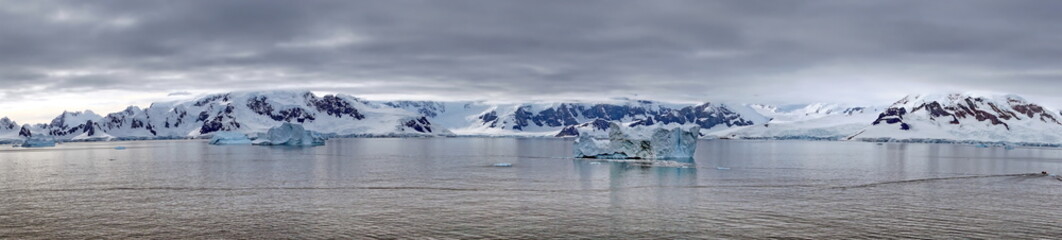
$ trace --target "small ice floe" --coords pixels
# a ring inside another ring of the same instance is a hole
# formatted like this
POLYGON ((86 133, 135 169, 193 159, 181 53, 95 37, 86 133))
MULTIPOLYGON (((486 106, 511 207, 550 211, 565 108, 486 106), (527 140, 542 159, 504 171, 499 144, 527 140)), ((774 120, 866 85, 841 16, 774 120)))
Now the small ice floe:
POLYGON ((1015 149, 1015 147, 1011 145, 1005 145, 1004 148, 1006 150, 1011 150, 1015 149))
POLYGON ((991 147, 986 144, 978 144, 974 146, 977 148, 988 148, 991 147))
POLYGON ((118 146, 113 148, 116 150, 126 150, 127 148, 123 146, 118 146))
POLYGON ((717 170, 731 170, 731 168, 727 167, 716 167, 717 170))
POLYGON ((511 167, 514 165, 510 163, 496 163, 491 166, 496 167, 511 167))
POLYGON ((591 162, 588 164, 593 165, 600 165, 603 163, 599 162, 591 162))
POLYGON ((238 132, 224 131, 213 133, 209 144, 215 145, 250 145, 252 142, 250 138, 246 135, 238 132))

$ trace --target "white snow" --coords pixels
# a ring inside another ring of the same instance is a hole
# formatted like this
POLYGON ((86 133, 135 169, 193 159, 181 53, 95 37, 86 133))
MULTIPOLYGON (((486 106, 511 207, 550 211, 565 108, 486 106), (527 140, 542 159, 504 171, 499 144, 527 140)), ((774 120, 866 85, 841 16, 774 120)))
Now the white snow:
POLYGON ((850 136, 868 126, 876 119, 884 107, 862 107, 833 104, 818 103, 787 111, 780 110, 776 107, 759 105, 757 111, 771 119, 768 123, 741 127, 730 128, 711 132, 705 135, 726 138, 749 138, 760 139, 764 138, 787 139, 829 139, 838 140, 850 136))
POLYGON ((82 133, 75 136, 68 140, 75 141, 108 141, 116 138, 97 129, 92 136, 87 132, 82 133))
POLYGON ((213 133, 212 137, 209 142, 210 144, 219 145, 248 145, 252 143, 251 139, 246 135, 242 133, 237 132, 225 131, 213 133))
POLYGON ((89 121, 98 122, 102 117, 90 110, 85 110, 78 112, 72 112, 66 111, 54 120, 53 119, 53 123, 57 123, 62 122, 63 125, 70 126, 74 126, 85 123, 89 121))
POLYGON ((280 126, 269 129, 266 133, 260 134, 253 144, 258 145, 275 145, 298 146, 315 146, 324 145, 326 139, 318 133, 306 130, 302 125, 289 123, 285 123, 280 126))

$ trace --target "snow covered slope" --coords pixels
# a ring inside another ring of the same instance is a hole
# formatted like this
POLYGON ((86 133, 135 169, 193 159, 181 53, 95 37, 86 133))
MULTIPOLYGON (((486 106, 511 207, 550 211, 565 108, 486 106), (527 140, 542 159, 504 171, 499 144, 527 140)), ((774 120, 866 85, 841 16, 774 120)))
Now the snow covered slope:
POLYGON ((1039 143, 1062 143, 1062 126, 1058 112, 1030 102, 1016 95, 985 95, 952 93, 931 95, 910 95, 897 102, 884 111, 864 129, 853 134, 850 138, 866 140, 895 139, 941 139, 952 140, 1022 142, 1039 143))
POLYGON ((781 139, 803 139, 836 140, 843 139, 864 128, 877 118, 877 114, 884 108, 875 107, 850 106, 842 104, 836 104, 816 103, 793 109, 783 110, 777 107, 765 105, 751 105, 749 107, 771 119, 768 123, 747 126, 728 129, 711 133, 711 136, 726 138, 781 139))
POLYGON ((869 113, 876 114, 885 108, 879 107, 853 106, 844 104, 832 103, 816 103, 805 105, 798 105, 799 107, 786 110, 775 106, 767 105, 749 105, 749 108, 766 117, 771 119, 770 123, 796 122, 816 119, 833 116, 850 116, 869 113))

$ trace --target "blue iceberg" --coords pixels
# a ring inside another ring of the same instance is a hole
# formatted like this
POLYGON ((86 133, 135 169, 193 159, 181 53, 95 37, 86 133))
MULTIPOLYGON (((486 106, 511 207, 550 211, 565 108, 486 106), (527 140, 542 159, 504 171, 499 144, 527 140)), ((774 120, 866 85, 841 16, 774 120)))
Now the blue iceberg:
POLYGON ((54 138, 38 137, 31 137, 27 139, 21 144, 21 147, 54 147, 56 146, 56 142, 54 138))
POLYGON ((321 134, 311 131, 306 130, 301 124, 284 123, 280 126, 274 127, 268 130, 267 133, 259 134, 258 138, 251 143, 257 145, 272 145, 295 146, 317 146, 324 145, 326 140, 321 134))

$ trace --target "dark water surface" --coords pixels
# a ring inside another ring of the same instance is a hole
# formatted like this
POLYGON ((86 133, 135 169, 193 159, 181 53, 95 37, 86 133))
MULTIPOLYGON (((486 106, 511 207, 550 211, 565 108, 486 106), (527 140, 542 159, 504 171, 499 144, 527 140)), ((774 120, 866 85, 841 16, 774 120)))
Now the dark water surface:
POLYGON ((324 147, 302 148, 244 146, 211 146, 202 141, 155 141, 64 144, 52 149, 0 149, 0 238, 39 239, 70 238, 497 238, 756 238, 779 237, 824 238, 884 237, 1057 238, 1062 236, 1062 180, 1029 172, 1062 172, 1062 149, 1021 148, 1013 150, 956 145, 778 141, 701 141, 694 163, 664 162, 656 166, 629 162, 596 162, 569 158, 572 142, 560 139, 465 138, 432 138, 428 139, 332 139, 324 147), (510 168, 490 167, 499 162, 514 163, 510 168))

